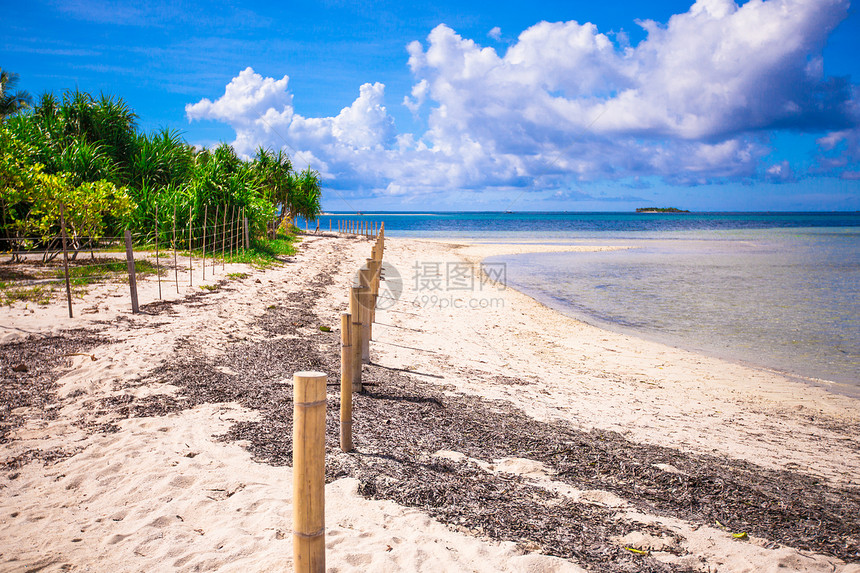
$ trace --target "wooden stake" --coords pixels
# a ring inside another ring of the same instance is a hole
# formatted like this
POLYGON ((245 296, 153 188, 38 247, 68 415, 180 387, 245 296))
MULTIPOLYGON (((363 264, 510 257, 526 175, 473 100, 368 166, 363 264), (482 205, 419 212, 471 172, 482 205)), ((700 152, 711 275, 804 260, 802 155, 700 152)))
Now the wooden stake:
POLYGON ((359 270, 359 281, 361 288, 360 295, 361 329, 361 359, 363 363, 370 363, 369 343, 370 341, 370 298, 370 270, 365 266, 359 270))
POLYGON ((379 278, 381 266, 381 263, 374 258, 371 258, 366 260, 370 271, 369 314, 369 337, 372 341, 372 332, 373 324, 375 321, 375 311, 378 294, 379 278))
POLYGON ((160 274, 159 247, 159 241, 160 237, 159 234, 158 205, 156 202, 155 209, 155 223, 156 255, 156 271, 158 283, 159 295, 159 299, 163 298, 162 297, 160 274))
POLYGON ((353 450, 352 433, 352 362, 353 355, 351 344, 351 314, 342 312, 341 319, 341 370, 340 443, 342 451, 347 452, 353 450))
POLYGON ((67 236, 64 211, 64 204, 60 202, 60 210, 61 228, 65 281, 67 296, 69 318, 73 318, 72 302, 70 288, 70 281, 68 265, 67 236))
POLYGON ((204 206, 204 217, 202 237, 202 279, 205 283, 205 271, 206 265, 205 261, 206 251, 206 229, 208 217, 208 204, 204 206))
POLYGON ((234 250, 234 246, 236 243, 236 237, 235 226, 237 221, 235 216, 235 212, 236 208, 233 204, 231 214, 231 239, 230 243, 231 249, 231 257, 233 256, 234 250))
POLYGON ((176 204, 174 204, 173 223, 173 245, 174 259, 175 281, 176 290, 177 294, 179 293, 178 280, 178 263, 177 259, 176 238, 176 204))
POLYGON ((243 217, 244 225, 244 247, 246 251, 250 248, 249 239, 249 226, 248 217, 243 217))
POLYGON ((361 333, 362 329, 360 308, 361 310, 360 299, 361 287, 357 286, 352 286, 350 292, 350 298, 349 305, 351 320, 351 327, 350 331, 351 337, 352 363, 352 385, 353 393, 358 393, 362 392, 362 372, 361 349, 361 333))
POLYGON ((134 314, 138 314, 139 312, 137 288, 136 287, 136 272, 133 254, 131 234, 129 230, 125 230, 125 239, 128 271, 131 296, 132 308, 134 314))
POLYGON ((222 239, 221 243, 222 249, 222 271, 225 270, 225 249, 226 229, 227 207, 225 204, 225 210, 223 215, 222 228, 222 233, 221 237, 222 239))
POLYGON ((192 247, 192 207, 190 204, 189 209, 189 237, 188 241, 189 257, 189 276, 190 286, 193 286, 193 268, 192 264, 193 260, 192 247))
POLYGON ((294 373, 293 456, 293 542, 294 570, 298 573, 325 573, 325 527, 324 512, 325 444, 326 374, 321 372, 306 371, 294 373))
POLYGON ((213 263, 212 272, 214 277, 216 265, 217 250, 217 246, 218 226, 217 224, 220 207, 219 205, 216 205, 216 212, 213 227, 213 243, 212 247, 213 257, 212 255, 213 263))

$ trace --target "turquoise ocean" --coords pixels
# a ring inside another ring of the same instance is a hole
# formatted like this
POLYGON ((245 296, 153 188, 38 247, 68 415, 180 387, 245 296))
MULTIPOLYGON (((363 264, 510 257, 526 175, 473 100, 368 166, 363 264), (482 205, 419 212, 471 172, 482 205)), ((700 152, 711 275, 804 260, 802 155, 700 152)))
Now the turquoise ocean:
MULTIPOLYGON (((387 237, 448 238, 491 243, 539 243, 629 247, 622 250, 587 253, 550 253, 495 257, 487 262, 505 262, 508 285, 522 291, 556 310, 598 326, 744 363, 785 372, 840 393, 860 394, 860 213, 706 213, 682 214, 584 213, 377 213, 361 215, 364 220, 385 221, 387 237)), ((356 216, 333 214, 321 218, 320 227, 328 230, 329 222, 356 216)))

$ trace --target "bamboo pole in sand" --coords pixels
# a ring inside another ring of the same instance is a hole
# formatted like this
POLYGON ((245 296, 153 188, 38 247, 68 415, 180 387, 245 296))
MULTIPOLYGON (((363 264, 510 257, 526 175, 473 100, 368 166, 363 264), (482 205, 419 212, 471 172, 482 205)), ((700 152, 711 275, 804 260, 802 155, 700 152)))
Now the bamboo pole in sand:
POLYGON ((359 270, 359 280, 361 288, 360 296, 361 328, 361 359, 363 363, 370 363, 370 354, 369 350, 370 334, 370 281, 370 270, 365 266, 359 270))
POLYGON ((361 286, 353 286, 350 290, 350 297, 349 306, 351 318, 351 327, 350 331, 351 335, 352 365, 352 383, 353 393, 360 393, 362 389, 361 334, 362 326, 361 322, 360 301, 361 286))
POLYGON ((325 573, 325 534, 324 511, 326 381, 326 374, 321 372, 303 371, 294 374, 293 457, 293 546, 294 568, 297 573, 325 573))
POLYGON ((63 253, 64 273, 68 307, 69 318, 73 318, 72 299, 70 289, 70 281, 68 265, 67 234, 66 229, 64 204, 60 202, 60 216, 61 222, 62 244, 63 253))
POLYGON ((341 370, 340 443, 342 451, 347 452, 353 450, 352 433, 352 360, 353 356, 351 344, 351 314, 342 312, 341 319, 341 370))

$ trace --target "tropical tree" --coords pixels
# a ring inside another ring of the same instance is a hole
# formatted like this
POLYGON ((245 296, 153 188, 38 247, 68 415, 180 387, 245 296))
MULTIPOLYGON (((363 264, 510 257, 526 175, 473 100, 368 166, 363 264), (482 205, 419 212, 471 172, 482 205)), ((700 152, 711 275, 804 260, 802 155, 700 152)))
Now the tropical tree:
POLYGON ((59 237, 61 205, 65 207, 65 221, 72 248, 76 252, 88 238, 102 236, 107 230, 116 231, 135 206, 125 189, 105 180, 83 181, 74 173, 46 174, 42 165, 34 161, 37 149, 16 139, 12 131, 3 125, 0 129, 0 185, 4 191, 0 198, 0 209, 2 213, 3 233, 7 239, 15 238, 16 247, 41 244, 49 250, 59 237))
POLYGON ((292 171, 292 164, 288 156, 282 150, 274 151, 260 147, 257 152, 252 165, 257 183, 260 187, 263 197, 273 205, 276 214, 271 224, 267 227, 267 231, 272 232, 279 227, 287 217, 291 218, 289 206, 292 200, 294 189, 294 175, 292 171))
POLYGON ((25 91, 20 91, 15 89, 19 80, 19 74, 0 69, 0 121, 25 109, 32 105, 32 97, 25 91))
MULTIPOLYGON (((178 131, 166 129, 146 134, 137 132, 137 116, 121 98, 104 95, 98 97, 76 90, 66 92, 59 98, 50 93, 42 95, 28 114, 15 113, 3 121, 2 162, 0 166, 2 237, 27 233, 49 238, 57 225, 56 200, 48 206, 50 196, 67 203, 72 231, 76 235, 120 232, 120 224, 146 240, 152 239, 157 216, 161 223, 170 223, 176 210, 177 225, 197 228, 214 223, 213 213, 219 208, 248 217, 252 232, 262 234, 269 224, 300 216, 314 220, 321 211, 319 174, 309 168, 297 174, 287 154, 261 148, 252 160, 241 159, 230 144, 198 150, 184 141, 178 131), (92 210, 92 217, 71 212, 80 209, 92 210)), ((4 90, 18 80, 16 75, 5 73, 4 90)))
POLYGON ((294 176, 293 183, 294 188, 291 201, 289 205, 291 219, 299 215, 306 220, 315 220, 321 212, 321 189, 319 173, 308 167, 305 170, 294 176))

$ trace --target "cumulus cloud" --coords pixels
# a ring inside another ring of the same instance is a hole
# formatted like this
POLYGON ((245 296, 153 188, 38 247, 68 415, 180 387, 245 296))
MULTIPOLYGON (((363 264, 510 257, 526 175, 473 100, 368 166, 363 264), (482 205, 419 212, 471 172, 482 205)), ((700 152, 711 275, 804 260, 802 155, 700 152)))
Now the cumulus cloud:
MULTIPOLYGON (((236 147, 242 153, 250 153, 259 145, 282 146, 285 140, 293 149, 313 158, 333 186, 365 188, 395 195, 446 188, 470 189, 527 187, 565 189, 570 181, 659 177, 672 182, 692 185, 732 179, 793 180, 797 175, 787 161, 766 165, 768 133, 783 129, 827 134, 819 139, 822 158, 850 174, 851 160, 840 149, 857 150, 858 90, 845 79, 824 76, 821 52, 828 35, 847 15, 848 0, 750 0, 740 7, 731 0, 699 0, 685 13, 674 15, 665 23, 640 21, 648 36, 635 47, 601 32, 593 23, 540 22, 522 32, 504 54, 464 37, 443 23, 432 30, 425 41, 408 44, 408 65, 416 81, 402 104, 427 125, 423 133, 398 133, 385 105, 383 84, 363 84, 355 101, 334 117, 308 118, 295 113, 286 75, 282 79, 264 78, 247 68, 229 83, 223 96, 214 102, 205 99, 186 108, 189 119, 213 119, 229 123, 237 132, 236 147)), ((498 38, 501 30, 494 28, 488 36, 498 38)))

